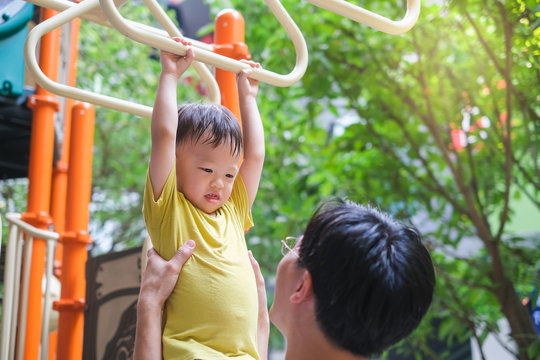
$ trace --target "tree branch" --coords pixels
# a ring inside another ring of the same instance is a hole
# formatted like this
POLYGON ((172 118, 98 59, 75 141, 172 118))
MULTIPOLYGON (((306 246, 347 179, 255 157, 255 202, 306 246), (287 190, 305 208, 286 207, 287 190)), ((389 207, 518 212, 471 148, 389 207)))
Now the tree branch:
POLYGON ((509 197, 511 185, 512 173, 512 161, 513 157, 512 150, 512 141, 511 137, 512 123, 512 97, 510 89, 512 81, 511 76, 511 70, 512 64, 511 53, 512 29, 506 16, 506 12, 503 4, 496 2, 500 12, 504 30, 505 40, 505 46, 506 68, 504 72, 505 81, 507 85, 506 96, 507 117, 506 120, 506 132, 503 137, 504 141, 505 155, 505 184, 503 210, 500 219, 499 229, 494 239, 499 242, 508 218, 509 206, 509 197))
POLYGON ((467 19, 473 28, 481 44, 491 60, 497 69, 499 73, 504 74, 505 70, 499 62, 496 57, 489 45, 488 45, 486 40, 480 31, 476 23, 471 16, 469 12, 465 10, 464 13, 467 19))
MULTIPOLYGON (((442 155, 453 176, 464 199, 469 209, 470 218, 477 230, 480 238, 486 243, 492 240, 492 236, 489 227, 484 223, 475 206, 470 190, 466 185, 459 171, 455 168, 444 143, 437 128, 433 111, 429 97, 424 96, 424 101, 426 105, 428 114, 424 117, 422 117, 423 123, 427 126, 435 140, 442 155)), ((419 66, 418 65, 419 71, 417 79, 425 94, 427 91, 427 86, 423 72, 422 56, 416 37, 413 32, 413 42, 417 53, 419 66)))

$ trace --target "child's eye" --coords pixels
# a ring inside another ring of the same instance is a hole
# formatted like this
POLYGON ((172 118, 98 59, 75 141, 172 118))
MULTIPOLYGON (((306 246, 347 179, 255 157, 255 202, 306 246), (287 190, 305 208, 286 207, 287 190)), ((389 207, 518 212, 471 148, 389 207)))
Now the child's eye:
POLYGON ((203 168, 201 167, 200 169, 205 172, 207 173, 211 173, 213 172, 212 169, 207 168, 203 168))
POLYGON ((230 179, 234 178, 234 175, 230 174, 226 174, 227 179, 228 178, 232 178, 230 179))

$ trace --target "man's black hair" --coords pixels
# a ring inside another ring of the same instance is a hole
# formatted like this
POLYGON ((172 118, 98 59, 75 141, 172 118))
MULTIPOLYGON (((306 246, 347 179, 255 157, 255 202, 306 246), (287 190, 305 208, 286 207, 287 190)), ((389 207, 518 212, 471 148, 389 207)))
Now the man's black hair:
POLYGON ((368 356, 380 353, 412 332, 418 325, 431 304, 435 283, 434 270, 430 254, 423 244, 419 232, 413 226, 408 226, 373 208, 351 202, 338 201, 323 204, 312 217, 306 228, 299 252, 299 264, 308 270, 312 278, 317 320, 325 336, 336 345, 357 355, 368 356))
POLYGON ((224 106, 205 103, 192 103, 183 105, 178 110, 178 125, 176 139, 176 143, 179 144, 189 141, 196 143, 202 141, 215 147, 228 142, 231 147, 231 153, 234 155, 240 155, 242 148, 242 133, 238 121, 232 112, 224 106))

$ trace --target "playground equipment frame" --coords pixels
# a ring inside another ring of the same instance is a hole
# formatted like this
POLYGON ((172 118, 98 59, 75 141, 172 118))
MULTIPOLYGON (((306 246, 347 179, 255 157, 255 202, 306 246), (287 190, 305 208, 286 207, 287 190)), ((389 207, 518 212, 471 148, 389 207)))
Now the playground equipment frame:
MULTIPOLYGON (((38 67, 35 52, 39 38, 45 34, 77 17, 83 17, 95 21, 90 12, 98 8, 97 0, 87 0, 75 5, 64 0, 29 0, 34 4, 63 10, 60 14, 36 26, 29 35, 25 49, 25 58, 29 69, 35 76, 40 85, 53 93, 144 117, 151 117, 151 107, 57 83, 46 77, 38 67)), ((179 36, 179 32, 171 21, 155 0, 144 0, 145 4, 167 32, 122 18, 113 0, 99 0, 103 11, 114 28, 135 41, 180 55, 185 55, 186 47, 172 40, 169 36, 179 36)), ((365 24, 375 29, 392 34, 400 34, 409 30, 417 21, 420 10, 420 0, 407 0, 407 13, 401 21, 393 21, 342 0, 306 0, 312 4, 365 24)), ((278 0, 265 0, 265 2, 291 38, 296 52, 296 65, 289 74, 282 75, 263 69, 253 69, 252 78, 277 86, 289 86, 300 80, 307 68, 308 57, 307 46, 300 30, 278 0)), ((224 70, 236 73, 249 67, 249 65, 215 53, 207 45, 193 40, 193 46, 197 49, 195 53, 196 68, 210 88, 211 101, 218 102, 219 95, 206 67, 196 62, 202 62, 224 70)))
POLYGON ((39 229, 23 221, 20 214, 10 213, 5 215, 9 224, 7 248, 5 257, 10 259, 4 271, 4 294, 2 324, 2 336, 0 340, 1 359, 15 359, 15 352, 18 359, 22 359, 24 355, 26 324, 26 311, 22 311, 18 322, 19 310, 18 304, 20 299, 21 309, 26 309, 28 301, 30 268, 34 238, 42 239, 47 242, 45 277, 47 280, 45 284, 44 299, 42 307, 43 315, 41 330, 41 359, 48 359, 48 346, 49 342, 48 333, 49 322, 52 306, 50 292, 50 281, 52 277, 55 245, 61 235, 57 233, 39 229), (15 350, 17 334, 18 334, 17 350, 15 350), (20 270, 24 260, 24 269, 20 270), (23 277, 21 286, 21 272, 23 277))
MULTIPOLYGON (((3 335, 18 328, 19 340, 15 348, 15 336, 0 339, 0 346, 2 358, 28 358, 37 358, 38 345, 41 344, 41 359, 47 359, 49 342, 47 329, 51 306, 48 286, 38 316, 26 313, 28 299, 33 299, 32 294, 42 295, 41 274, 35 276, 39 271, 34 272, 34 257, 45 257, 45 277, 52 278, 54 247, 57 240, 65 241, 74 240, 77 244, 77 252, 84 252, 87 238, 74 238, 79 234, 83 234, 87 226, 82 219, 77 220, 77 228, 59 234, 47 231, 49 206, 47 200, 47 183, 50 176, 50 169, 45 169, 51 162, 48 157, 36 156, 36 152, 47 152, 52 158, 52 137, 46 141, 37 142, 30 147, 37 149, 30 155, 42 165, 30 176, 28 213, 22 215, 11 214, 8 218, 10 229, 9 239, 11 244, 6 255, 13 254, 14 263, 10 265, 8 287, 13 290, 4 309, 11 307, 11 317, 4 316, 2 320, 3 335), (41 331, 41 337, 30 330, 32 337, 24 337, 31 327, 41 331), (42 319, 41 328, 36 326, 38 317, 42 319), (23 276, 22 288, 12 289, 19 284, 23 276), (34 343, 38 344, 28 351, 29 345, 34 343), (22 273, 21 268, 23 255, 25 259, 22 273), (14 323, 20 314, 18 326, 14 323), (39 195, 39 200, 29 200, 39 195), (43 183, 36 187, 32 183, 43 183), (36 277, 38 282, 31 280, 36 277)), ((145 117, 151 117, 152 108, 124 100, 91 92, 55 82, 56 76, 47 71, 42 71, 36 60, 37 43, 44 36, 78 17, 103 25, 115 28, 134 40, 184 56, 186 47, 171 40, 169 36, 178 36, 179 32, 155 0, 144 0, 152 13, 166 31, 124 19, 117 10, 117 5, 111 0, 85 0, 78 4, 65 0, 26 0, 43 7, 42 11, 50 9, 61 11, 35 27, 28 37, 25 53, 27 64, 36 77, 43 90, 48 90, 52 93, 145 117), (99 4, 106 16, 99 16, 99 4)), ((418 17, 421 0, 408 0, 406 17, 397 23, 341 0, 305 0, 311 3, 390 34, 399 34, 411 28, 418 17)), ((282 75, 261 69, 254 69, 252 77, 276 86, 288 86, 301 79, 307 67, 307 47, 300 31, 278 0, 264 0, 292 39, 296 53, 296 65, 291 73, 282 75)), ((214 53, 219 48, 200 42, 191 40, 196 50, 195 59, 216 67, 216 79, 219 72, 225 72, 234 83, 235 73, 250 66, 226 56, 214 53)), ((51 133, 54 113, 58 111, 58 104, 53 96, 43 91, 30 103, 34 108, 34 115, 39 121, 34 127, 41 138, 51 133)), ((61 311, 80 310, 79 294, 62 294, 62 301, 58 303, 61 311)), ((58 347, 63 359, 79 351, 78 343, 61 336, 58 347)), ((203 67, 199 74, 210 73, 204 64, 198 64, 203 67)), ((243 28, 241 38, 234 38, 230 43, 243 42, 243 28)), ((214 94, 219 91, 210 89, 212 102, 217 100, 214 94)), ((86 207, 86 202, 66 200, 86 207)), ((41 49, 48 48, 43 38, 41 49)), ((92 171, 84 171, 89 178, 92 171)), ((62 292, 70 287, 63 285, 62 292)), ((74 262, 71 256, 64 256, 74 262)), ((82 213, 78 210, 70 213, 82 213)), ((237 54, 231 57, 238 59, 237 54)))

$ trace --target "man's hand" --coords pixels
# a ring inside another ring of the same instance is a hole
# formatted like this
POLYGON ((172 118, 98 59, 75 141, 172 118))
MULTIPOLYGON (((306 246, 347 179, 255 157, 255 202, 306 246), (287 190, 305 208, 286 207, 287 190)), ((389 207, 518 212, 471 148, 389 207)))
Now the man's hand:
POLYGON ((189 240, 182 246, 178 250, 171 260, 167 261, 160 257, 153 248, 148 251, 148 261, 147 266, 142 278, 140 293, 139 298, 139 302, 159 305, 162 309, 165 302, 171 293, 178 279, 178 277, 184 264, 192 254, 195 248, 195 241, 189 240))
POLYGON ((254 273, 256 282, 258 299, 258 327, 257 334, 259 355, 261 360, 265 360, 267 359, 270 324, 267 305, 267 298, 264 278, 262 274, 258 263, 249 250, 249 257, 254 273))
POLYGON ((153 248, 148 251, 148 263, 142 279, 137 308, 137 321, 133 360, 149 360, 162 359, 161 334, 162 311, 164 303, 171 293, 178 279, 178 277, 184 264, 192 254, 195 247, 195 243, 192 239, 185 243, 169 261, 163 260, 153 248))
POLYGON ((191 46, 191 42, 183 38, 174 37, 173 40, 187 46, 186 55, 184 56, 179 55, 162 50, 160 52, 160 59, 162 67, 162 75, 170 74, 178 78, 184 73, 191 64, 193 60, 194 56, 194 52, 191 46))

